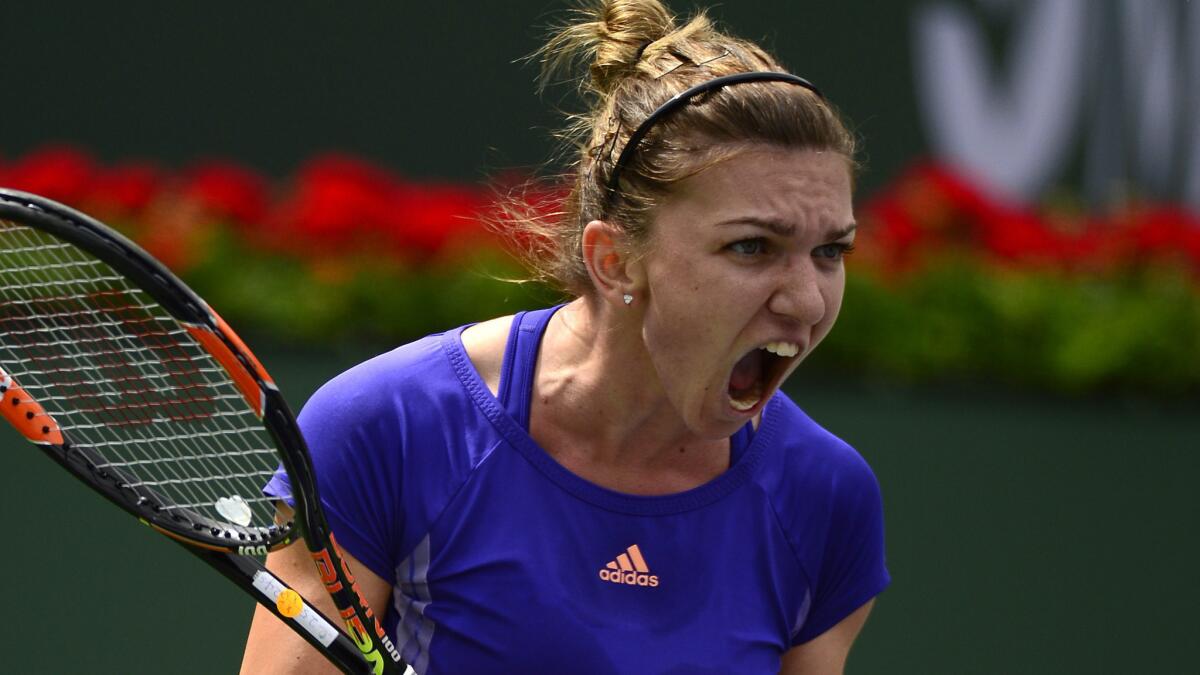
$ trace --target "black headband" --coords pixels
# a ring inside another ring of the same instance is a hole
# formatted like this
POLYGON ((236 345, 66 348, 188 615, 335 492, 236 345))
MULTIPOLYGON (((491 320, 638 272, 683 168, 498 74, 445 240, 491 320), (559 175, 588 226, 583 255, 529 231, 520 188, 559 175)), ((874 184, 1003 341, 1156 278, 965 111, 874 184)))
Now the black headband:
POLYGON ((801 77, 786 73, 763 71, 759 72, 743 72, 716 78, 692 87, 674 96, 649 115, 633 132, 618 158, 609 177, 605 199, 606 208, 611 203, 618 191, 620 173, 632 157, 639 143, 659 120, 685 105, 696 96, 723 87, 748 82, 778 81, 799 85, 812 92, 819 98, 824 99, 823 95, 813 84, 801 77))

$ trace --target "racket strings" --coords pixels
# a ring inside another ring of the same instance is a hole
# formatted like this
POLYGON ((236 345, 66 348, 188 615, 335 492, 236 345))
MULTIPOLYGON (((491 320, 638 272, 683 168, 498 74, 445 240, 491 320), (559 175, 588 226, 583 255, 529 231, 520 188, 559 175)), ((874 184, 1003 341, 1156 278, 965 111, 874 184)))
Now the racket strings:
POLYGON ((0 221, 0 364, 78 445, 89 447, 102 458, 98 468, 115 469, 131 487, 148 489, 165 500, 164 510, 190 509, 212 520, 230 522, 229 500, 236 499, 248 507, 249 517, 233 515, 234 524, 267 527, 273 523, 273 499, 264 497, 260 491, 279 465, 273 441, 223 368, 161 306, 102 261, 47 234, 15 223, 0 221))
MULTIPOLYGON (((137 423, 146 421, 144 415, 140 414, 145 409, 165 409, 169 406, 189 402, 184 400, 150 401, 143 391, 126 388, 122 391, 106 393, 123 396, 118 404, 105 404, 97 407, 77 406, 75 412, 90 413, 116 413, 105 415, 103 427, 109 427, 130 422, 137 423), (140 413, 131 417, 130 412, 140 413)), ((141 378, 152 378, 160 374, 146 369, 153 361, 145 360, 134 362, 117 360, 120 352, 139 351, 142 346, 124 344, 121 350, 103 349, 92 349, 87 354, 102 374, 108 374, 107 380, 99 380, 110 385, 115 382, 141 378), (141 366, 141 372, 135 377, 114 377, 110 374, 113 368, 124 370, 141 366)), ((152 459, 138 459, 130 460, 142 464, 157 464, 169 470, 160 476, 134 481, 134 485, 180 485, 190 488, 201 478, 208 479, 208 475, 191 476, 176 470, 170 463, 173 457, 169 455, 167 457, 157 456, 152 459)), ((116 310, 128 319, 128 311, 136 305, 127 302, 114 304, 111 300, 128 292, 100 290, 88 294, 88 299, 106 310, 116 310)), ((82 335, 96 334, 94 329, 104 322, 74 322, 73 328, 77 329, 71 339, 52 341, 61 346, 84 347, 89 340, 82 335)), ((94 378, 77 382, 59 382, 60 386, 65 384, 72 397, 78 397, 78 388, 85 382, 97 382, 94 378)), ((196 419, 198 415, 191 413, 170 415, 172 419, 196 419)), ((164 331, 148 331, 144 330, 137 331, 149 339, 156 335, 163 335, 164 331)), ((142 438, 156 447, 162 447, 164 440, 160 438, 142 438)), ((246 474, 223 466, 224 472, 234 477, 246 474)), ((73 366, 48 369, 50 373, 76 370, 73 366)), ((120 447, 132 447, 129 442, 136 439, 120 439, 123 443, 108 443, 120 447)), ((111 461, 105 466, 122 466, 129 461, 111 461)), ((62 298, 52 296, 43 299, 52 303, 61 302, 62 298)), ((110 339, 116 337, 118 343, 129 342, 111 334, 103 337, 110 339)), ((186 361, 187 359, 166 357, 163 361, 186 361)), ((195 489, 188 489, 189 496, 197 496, 195 489)), ((150 307, 143 304, 139 307, 145 311, 150 307)), ((65 269, 70 265, 60 265, 57 269, 65 269)), ((104 281, 112 281, 107 277, 100 277, 104 281)), ((173 376, 178 377, 181 373, 175 372, 173 376)), ((155 451, 156 456, 163 453, 155 451)), ((75 311, 66 314, 79 313, 75 311)), ((43 347, 50 343, 43 343, 43 347)))

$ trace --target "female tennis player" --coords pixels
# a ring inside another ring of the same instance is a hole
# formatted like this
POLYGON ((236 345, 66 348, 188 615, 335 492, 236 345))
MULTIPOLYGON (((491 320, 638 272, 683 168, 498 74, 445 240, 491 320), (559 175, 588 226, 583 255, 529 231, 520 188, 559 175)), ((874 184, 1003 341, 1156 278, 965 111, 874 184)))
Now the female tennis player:
MULTIPOLYGON (((479 673, 840 673, 876 596, 887 586, 880 495, 873 473, 854 450, 806 417, 778 388, 833 327, 843 297, 845 255, 853 248, 854 139, 816 87, 786 71, 759 46, 721 34, 701 15, 680 26, 659 0, 605 0, 556 35, 544 50, 547 77, 581 60, 590 62, 584 88, 595 104, 573 129, 578 141, 572 191, 554 223, 530 219, 524 238, 539 244, 536 265, 575 297, 561 307, 525 312, 432 335, 361 364, 319 389, 299 417, 314 460, 329 521, 363 589, 405 659, 421 675, 479 673)), ((252 623, 243 672, 315 672, 327 667, 319 655, 260 607, 252 623)), ((302 546, 271 554, 267 565, 310 598, 322 597, 321 584, 302 546)))

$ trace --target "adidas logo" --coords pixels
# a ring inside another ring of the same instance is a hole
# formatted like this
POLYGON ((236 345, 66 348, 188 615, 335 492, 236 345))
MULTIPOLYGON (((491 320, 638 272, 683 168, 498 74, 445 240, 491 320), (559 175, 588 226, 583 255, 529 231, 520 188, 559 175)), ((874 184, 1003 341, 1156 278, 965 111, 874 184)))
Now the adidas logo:
POLYGON ((659 585, 659 576, 651 574, 638 546, 635 544, 629 547, 614 560, 607 563, 605 567, 599 570, 600 579, 608 582, 629 585, 655 587, 659 585))

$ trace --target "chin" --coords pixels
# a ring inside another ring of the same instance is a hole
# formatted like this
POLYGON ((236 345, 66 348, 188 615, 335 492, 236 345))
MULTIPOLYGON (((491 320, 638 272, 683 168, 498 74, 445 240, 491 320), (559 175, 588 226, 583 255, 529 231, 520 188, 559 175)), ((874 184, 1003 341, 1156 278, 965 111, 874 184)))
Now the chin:
POLYGON ((719 414, 707 415, 697 424, 689 424, 694 435, 705 440, 718 440, 727 439, 732 436, 748 422, 750 417, 732 414, 733 410, 723 410, 719 414))

